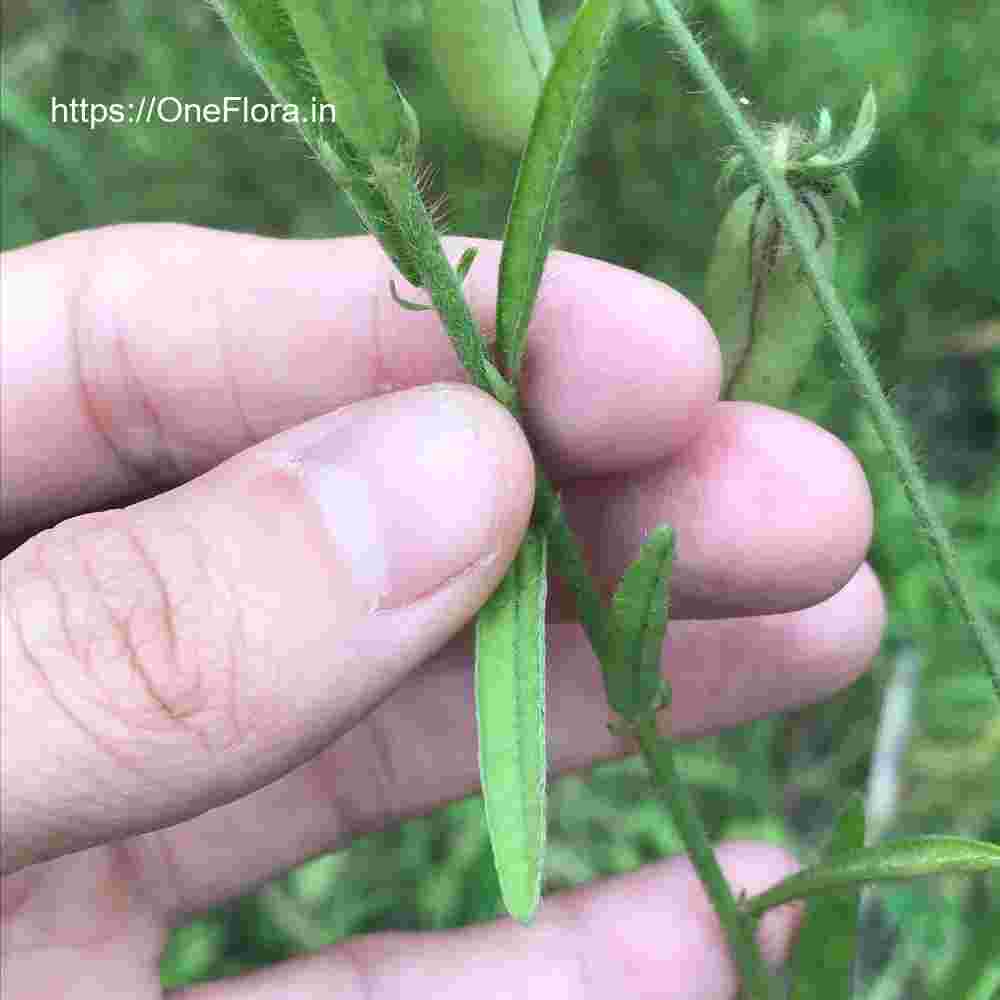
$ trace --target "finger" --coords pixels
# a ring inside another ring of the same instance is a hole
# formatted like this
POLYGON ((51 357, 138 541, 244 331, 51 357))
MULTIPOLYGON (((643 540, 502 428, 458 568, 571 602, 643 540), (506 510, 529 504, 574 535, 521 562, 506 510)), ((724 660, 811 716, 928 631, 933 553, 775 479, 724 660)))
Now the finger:
MULTIPOLYGON (((851 451, 833 435, 794 414, 757 404, 726 403, 715 406, 696 438, 669 460, 630 475, 574 482, 563 490, 568 518, 587 546, 591 565, 609 595, 649 532, 664 521, 675 528, 677 553, 670 585, 673 617, 722 617, 790 611, 810 606, 838 592, 857 571, 871 542, 874 509, 864 472, 851 451)), ((556 590, 555 618, 566 619, 572 606, 562 588, 556 590)))
MULTIPOLYGON (((257 441, 342 405, 393 389, 465 377, 435 314, 402 311, 388 295, 392 269, 373 239, 277 240, 172 225, 131 225, 74 234, 3 255, 3 531, 13 533, 169 486, 195 476, 257 441)), ((533 324, 524 378, 529 427, 556 475, 611 472, 665 456, 691 438, 718 394, 719 349, 703 317, 683 297, 658 282, 599 261, 558 253, 550 261, 533 324)), ((472 242, 482 251, 465 284, 473 313, 491 337, 499 244, 456 238, 446 243, 453 257, 472 242)))
MULTIPOLYGON (((465 635, 451 643, 428 667, 410 677, 365 720, 309 763, 253 795, 178 826, 131 842, 147 898, 156 899, 171 919, 222 900, 317 853, 346 846, 352 838, 382 828, 478 790, 471 647, 465 635)), ((827 697, 855 679, 876 655, 885 621, 885 605, 875 575, 865 566, 840 593, 822 604, 804 611, 753 619, 671 623, 664 658, 664 673, 672 683, 673 702, 663 719, 677 738, 690 738, 827 697)), ((608 730, 609 715, 599 669, 580 627, 562 624, 549 629, 546 723, 550 771, 567 772, 636 750, 608 730)))
POLYGON ((367 400, 288 432, 169 493, 127 509, 73 519, 35 538, 4 561, 3 841, 5 870, 103 840, 179 821, 257 788, 311 756, 354 723, 469 620, 500 580, 527 526, 532 500, 531 451, 508 412, 472 387, 435 385, 367 400))
MULTIPOLYGON (((89 291, 80 291, 73 336, 81 378, 68 373, 64 388, 75 401, 82 386, 104 432, 96 441, 104 457, 83 468, 86 433, 61 416, 53 364, 30 363, 31 350, 14 355, 24 371, 6 400, 7 482, 28 480, 37 486, 26 499, 34 511, 51 513, 44 495, 51 491, 80 508, 79 489, 112 489, 101 469, 120 477, 125 467, 160 468, 152 480, 170 482, 212 464, 245 442, 324 408, 323 385, 336 402, 434 376, 461 377, 451 348, 430 315, 406 313, 384 300, 388 273, 378 248, 362 240, 296 243, 269 241, 180 227, 118 228, 39 245, 21 272, 51 268, 59 247, 96 244, 95 259, 112 261, 89 291), (155 249, 164 260, 156 272, 136 269, 155 249), (342 279, 340 284, 319 280, 317 265, 342 279), (114 442, 119 459, 108 465, 106 439, 114 442), (55 461, 37 441, 57 442, 55 461), (217 288, 206 307, 206 275, 217 288), (230 262, 220 276, 208 261, 230 262), (248 290, 246 274, 263 276, 248 290)), ((821 600, 843 585, 865 554, 871 530, 871 506, 861 470, 847 449, 813 425, 779 411, 743 404, 711 405, 717 386, 717 349, 699 314, 668 288, 629 272, 572 255, 555 255, 546 277, 524 376, 530 427, 544 456, 568 474, 630 467, 669 454, 644 476, 578 480, 563 489, 571 518, 583 532, 605 591, 612 590, 645 534, 663 519, 673 524, 681 538, 673 601, 678 616, 723 616, 791 610, 821 600)), ((487 243, 468 280, 473 305, 485 322, 495 295, 495 244, 487 243)), ((572 618, 572 606, 556 585, 552 605, 557 620, 572 618)), ((46 335, 36 335, 34 352, 47 345, 46 335)))
MULTIPOLYGON (((285 963, 241 979, 197 987, 182 994, 191 1000, 272 1000, 277 997, 320 994, 350 998, 463 997, 482 995, 498 998, 554 996, 574 1000, 613 996, 656 997, 665 1000, 728 1000, 736 995, 739 983, 716 918, 687 860, 676 858, 587 887, 545 898, 534 925, 528 929, 508 920, 446 932, 375 934, 347 941, 320 954, 285 963)), ((779 849, 756 844, 732 843, 719 848, 720 862, 735 891, 756 894, 795 870, 795 863, 779 849)), ((768 913, 762 921, 758 934, 766 959, 775 966, 786 958, 799 920, 800 910, 794 903, 768 913)))

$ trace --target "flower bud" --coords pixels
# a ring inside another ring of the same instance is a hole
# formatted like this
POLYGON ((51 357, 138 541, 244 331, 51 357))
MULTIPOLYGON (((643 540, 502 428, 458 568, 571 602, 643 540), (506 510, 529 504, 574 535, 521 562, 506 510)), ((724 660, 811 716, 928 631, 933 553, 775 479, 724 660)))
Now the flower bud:
MULTIPOLYGON (((724 363, 723 389, 725 398, 751 400, 781 407, 788 404, 824 330, 825 315, 767 194, 758 183, 736 198, 722 221, 704 287, 703 310, 719 339, 724 363)), ((797 205, 825 273, 832 278, 836 253, 834 219, 829 198, 836 196, 855 208, 861 203, 846 172, 864 155, 874 135, 876 108, 874 94, 869 89, 850 134, 838 147, 833 140, 832 117, 827 109, 820 110, 816 129, 811 135, 794 125, 780 124, 769 128, 765 143, 772 169, 781 173, 796 194, 797 205)), ((721 179, 724 183, 745 164, 739 153, 726 163, 721 179)))
MULTIPOLYGON (((732 205, 722 223, 706 281, 704 311, 719 339, 724 362, 724 393, 726 398, 751 400, 781 407, 788 403, 824 329, 825 318, 793 248, 787 242, 782 225, 762 189, 756 185, 741 194, 732 205)), ((800 189, 797 203, 827 272, 832 274, 835 261, 834 221, 827 199, 818 190, 800 189)))

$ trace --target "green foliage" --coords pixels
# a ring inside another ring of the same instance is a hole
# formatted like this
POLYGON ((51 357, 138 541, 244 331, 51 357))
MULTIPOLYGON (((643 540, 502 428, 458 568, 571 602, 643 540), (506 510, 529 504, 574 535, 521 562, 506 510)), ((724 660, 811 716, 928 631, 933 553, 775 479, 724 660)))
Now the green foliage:
MULTIPOLYGON (((956 347, 956 338, 1000 316, 1000 118, 999 5, 990 0, 950 4, 880 0, 701 0, 689 6, 712 55, 761 121, 807 120, 815 107, 829 106, 835 121, 849 120, 869 82, 880 96, 880 132, 855 174, 865 212, 840 221, 837 282, 916 431, 937 504, 956 533, 980 599, 1000 623, 1000 470, 1000 350, 988 341, 975 351, 956 347)), ((154 93, 196 103, 236 95, 270 99, 215 15, 203 2, 154 7, 152 0, 101 0, 65 7, 24 0, 5 8, 3 245, 6 249, 82 227, 129 221, 173 220, 296 238, 360 232, 353 208, 287 126, 148 124, 93 129, 50 122, 49 99, 130 100, 154 93)), ((728 138, 676 60, 665 57, 662 36, 632 23, 620 32, 614 59, 602 68, 601 99, 578 151, 560 212, 560 246, 643 271, 697 298, 723 208, 713 189, 728 138)), ((842 436, 861 459, 873 488, 877 522, 872 560, 884 581, 894 634, 916 641, 926 662, 896 824, 899 835, 933 831, 1000 841, 1000 724, 969 645, 914 528, 907 504, 829 345, 824 345, 798 393, 796 408, 842 436)), ((891 641, 875 670, 827 703, 770 720, 752 731, 738 730, 682 749, 682 765, 716 836, 769 834, 809 858, 834 821, 829 805, 865 783, 867 760, 894 647, 891 641)), ((494 916, 501 904, 480 803, 476 799, 351 845, 280 882, 329 939, 374 929, 454 926, 494 916)), ((427 195, 448 194, 448 227, 456 233, 500 237, 517 165, 509 154, 467 132, 431 59, 419 3, 373 2, 390 73, 420 115, 420 160, 436 166, 427 195)), ((980 876, 880 890, 881 908, 896 958, 880 966, 876 983, 893 997, 918 978, 929 996, 951 1000, 988 996, 1000 901, 998 879, 980 876)), ((672 826, 638 767, 629 761, 558 782, 550 797, 547 891, 631 868, 680 848, 672 826)), ((180 928, 164 958, 164 980, 170 985, 240 971, 306 947, 263 895, 255 895, 180 928)), ((555 0, 542 6, 553 43, 563 40, 577 3, 555 0)))
POLYGON ((1000 872, 1000 846, 964 838, 939 836, 892 839, 874 846, 835 851, 822 861, 798 872, 750 901, 749 908, 756 915, 790 900, 839 891, 847 887, 886 881, 904 881, 923 876, 957 873, 1000 872))
POLYGON ((486 815, 504 901, 510 913, 525 924, 533 918, 540 896, 546 827, 546 747, 544 717, 545 677, 545 616, 547 573, 546 534, 531 526, 507 575, 477 615, 475 657, 480 774, 486 815))
POLYGON ((546 79, 518 173, 504 236, 497 302, 497 341, 507 369, 516 381, 523 357, 528 326, 536 299, 544 266, 553 239, 560 183, 578 131, 589 104, 593 82, 620 13, 618 0, 585 0, 572 24, 570 33, 546 79))
MULTIPOLYGON (((805 918, 794 947, 791 972, 792 1000, 812 1000, 828 996, 850 997, 858 931, 861 891, 857 886, 842 891, 829 893, 809 900, 805 918)), ((864 800, 860 795, 853 795, 838 818, 824 858, 835 862, 839 855, 862 848, 865 843, 865 827, 864 800)))
POLYGON ((661 660, 669 613, 669 585, 675 549, 674 533, 668 525, 661 525, 648 536, 635 560, 627 569, 613 597, 608 662, 605 677, 609 705, 629 724, 669 704, 669 691, 662 677, 661 660))

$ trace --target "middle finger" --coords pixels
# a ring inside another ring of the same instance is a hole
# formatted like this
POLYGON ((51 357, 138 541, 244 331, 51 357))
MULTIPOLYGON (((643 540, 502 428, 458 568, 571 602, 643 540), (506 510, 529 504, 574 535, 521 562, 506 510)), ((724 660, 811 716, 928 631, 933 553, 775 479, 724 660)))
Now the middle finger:
MULTIPOLYGON (((133 839, 129 846, 148 895, 169 919, 223 900, 319 852, 345 846, 352 837, 381 828, 477 790, 479 780, 473 704, 470 636, 454 640, 430 665, 411 677, 359 725, 304 766, 249 796, 173 828, 133 839)), ((856 678, 877 652, 886 614, 875 574, 865 565, 837 595, 807 610, 773 616, 671 624, 663 667, 674 688, 669 723, 673 736, 690 737, 825 697, 856 678)), ((598 666, 579 626, 561 624, 550 629, 547 714, 550 767, 555 774, 634 751, 607 730, 608 713, 598 666)))

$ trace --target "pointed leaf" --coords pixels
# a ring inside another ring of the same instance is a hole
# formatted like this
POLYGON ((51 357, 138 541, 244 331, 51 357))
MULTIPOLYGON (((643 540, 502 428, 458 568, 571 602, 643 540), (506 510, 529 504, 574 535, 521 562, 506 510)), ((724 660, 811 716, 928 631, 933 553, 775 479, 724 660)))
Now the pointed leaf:
POLYGON ((633 721, 663 705, 666 695, 666 686, 661 673, 661 654, 668 618, 668 587, 675 547, 673 530, 667 525, 660 525, 648 536, 635 560, 626 571, 612 601, 609 661, 606 680, 609 704, 626 721, 633 721))
POLYGON ((479 760, 487 823, 504 902, 512 916, 523 922, 530 922, 539 903, 545 836, 545 795, 546 773, 544 717, 544 660, 545 654, 546 536, 532 526, 528 531, 516 558, 496 591, 480 611, 476 623, 476 706, 479 735, 479 760))
POLYGON ((870 145, 875 133, 877 114, 877 106, 874 89, 870 87, 863 100, 854 126, 837 158, 840 163, 845 164, 853 163, 870 145))
POLYGON ((799 872, 749 901, 747 910, 755 916, 791 900, 837 891, 855 885, 873 882, 905 880, 936 874, 1000 871, 1000 845, 955 837, 927 836, 886 841, 875 846, 844 852, 833 858, 799 872))
POLYGON ((497 343, 510 375, 516 380, 524 350, 527 329, 551 241, 561 176, 570 156, 574 137, 588 107, 592 84, 619 15, 620 0, 585 0, 576 14, 567 39, 548 74, 535 112, 528 141, 519 169, 504 237, 497 302, 497 343))

